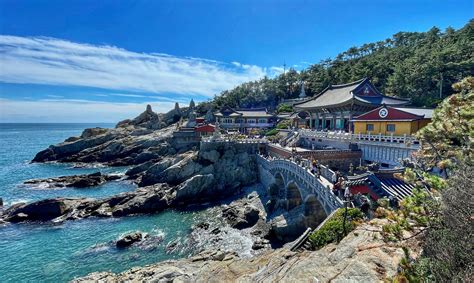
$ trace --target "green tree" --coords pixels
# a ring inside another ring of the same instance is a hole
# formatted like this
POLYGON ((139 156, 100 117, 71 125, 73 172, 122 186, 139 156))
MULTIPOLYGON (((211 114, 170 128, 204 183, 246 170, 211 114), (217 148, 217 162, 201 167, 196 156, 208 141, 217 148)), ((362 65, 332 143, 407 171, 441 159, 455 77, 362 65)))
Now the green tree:
POLYGON ((462 160, 471 163, 473 159, 474 125, 474 77, 467 77, 460 82, 453 85, 453 89, 457 91, 458 93, 446 98, 435 111, 431 123, 418 132, 417 136, 421 141, 423 146, 419 154, 421 160, 425 162, 428 166, 438 166, 442 168, 448 167, 462 160))

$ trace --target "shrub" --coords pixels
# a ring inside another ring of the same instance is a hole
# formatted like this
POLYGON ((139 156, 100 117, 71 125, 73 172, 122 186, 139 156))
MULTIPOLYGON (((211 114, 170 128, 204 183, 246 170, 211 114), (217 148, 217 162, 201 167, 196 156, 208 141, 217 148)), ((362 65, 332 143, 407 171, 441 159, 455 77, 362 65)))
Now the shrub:
POLYGON ((277 134, 278 134, 278 129, 272 129, 268 131, 264 134, 267 136, 273 136, 277 134))
POLYGON ((277 125, 276 128, 279 129, 289 129, 287 128, 291 125, 291 121, 289 120, 282 120, 284 121, 280 121, 277 125))
POLYGON ((277 109, 277 111, 278 113, 293 112, 293 107, 289 105, 285 104, 280 104, 277 109))
MULTIPOLYGON (((314 249, 318 249, 330 243, 340 241, 344 236, 344 225, 343 227, 345 209, 341 208, 329 219, 323 225, 319 230, 315 231, 309 236, 309 240, 311 244, 314 249)), ((346 232, 352 231, 356 226, 358 220, 362 219, 364 215, 359 209, 355 208, 349 208, 347 214, 347 220, 345 224, 346 232)))

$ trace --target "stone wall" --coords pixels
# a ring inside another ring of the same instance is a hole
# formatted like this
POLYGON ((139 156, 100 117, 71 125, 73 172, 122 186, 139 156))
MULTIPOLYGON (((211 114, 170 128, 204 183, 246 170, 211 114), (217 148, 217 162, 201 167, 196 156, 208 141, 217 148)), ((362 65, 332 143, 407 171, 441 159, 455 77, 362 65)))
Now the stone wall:
POLYGON ((234 149, 240 152, 246 152, 250 154, 253 154, 264 151, 266 149, 264 144, 256 143, 242 143, 235 141, 200 141, 200 150, 203 151, 217 150, 221 150, 226 151, 224 150, 234 149))
MULTIPOLYGON (((308 151, 298 152, 298 155, 306 159, 313 159, 317 160, 322 164, 338 170, 348 170, 351 163, 355 166, 359 164, 363 155, 361 150, 312 150, 308 151)), ((292 156, 292 152, 288 150, 272 145, 268 145, 267 150, 270 155, 285 158, 289 158, 292 156)))

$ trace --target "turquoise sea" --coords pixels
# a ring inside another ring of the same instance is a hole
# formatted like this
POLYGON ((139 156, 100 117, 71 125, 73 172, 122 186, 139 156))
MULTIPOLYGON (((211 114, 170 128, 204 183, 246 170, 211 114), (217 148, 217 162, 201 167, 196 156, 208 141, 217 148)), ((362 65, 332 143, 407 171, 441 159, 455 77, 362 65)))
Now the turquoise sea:
MULTIPOLYGON (((191 251, 185 243, 189 240, 190 229, 193 224, 208 218, 209 210, 198 212, 188 212, 168 211, 155 215, 137 216, 114 219, 90 219, 54 224, 21 224, 0 226, 0 282, 63 282, 96 271, 108 271, 119 272, 130 268, 173 258, 179 258, 189 255, 191 251), (141 246, 132 247, 125 250, 117 250, 112 243, 122 234, 137 230, 148 233, 155 239, 141 246), (173 242, 182 244, 172 253, 166 247, 173 242)), ((80 135, 84 128, 100 126, 113 128, 113 124, 0 124, 0 195, 6 207, 19 202, 28 202, 47 198, 67 196, 81 196, 99 198, 135 189, 132 183, 124 181, 116 181, 94 188, 80 189, 70 188, 51 190, 20 185, 27 179, 79 174, 97 171, 123 173, 127 168, 75 168, 73 164, 33 164, 29 163, 36 153, 50 145, 60 142, 68 137, 80 135)))

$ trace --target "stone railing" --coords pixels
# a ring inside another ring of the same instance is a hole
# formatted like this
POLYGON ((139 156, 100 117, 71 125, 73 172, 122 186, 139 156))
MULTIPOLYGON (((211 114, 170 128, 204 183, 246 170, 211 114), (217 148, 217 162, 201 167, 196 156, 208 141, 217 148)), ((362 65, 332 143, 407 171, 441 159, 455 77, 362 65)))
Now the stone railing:
POLYGON ((331 189, 332 185, 329 181, 335 173, 325 166, 321 166, 321 175, 325 180, 322 181, 310 172, 310 164, 309 160, 303 160, 296 162, 287 159, 267 158, 257 154, 257 163, 261 165, 265 169, 269 171, 272 170, 285 170, 298 177, 303 185, 307 186, 307 189, 315 194, 318 199, 323 205, 326 212, 328 214, 340 207, 342 207, 343 203, 333 192, 331 189))
POLYGON ((397 144, 402 145, 408 147, 419 147, 419 141, 415 137, 408 135, 398 136, 392 135, 373 134, 369 133, 369 134, 339 132, 329 131, 318 131, 306 129, 299 129, 301 137, 308 138, 315 138, 351 142, 373 142, 386 143, 397 144))

